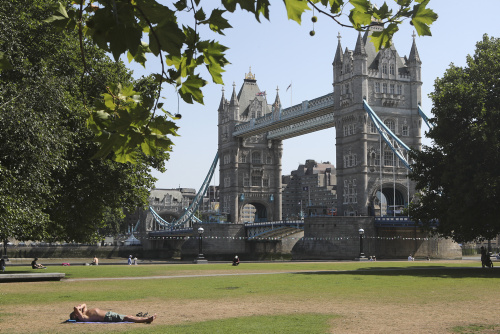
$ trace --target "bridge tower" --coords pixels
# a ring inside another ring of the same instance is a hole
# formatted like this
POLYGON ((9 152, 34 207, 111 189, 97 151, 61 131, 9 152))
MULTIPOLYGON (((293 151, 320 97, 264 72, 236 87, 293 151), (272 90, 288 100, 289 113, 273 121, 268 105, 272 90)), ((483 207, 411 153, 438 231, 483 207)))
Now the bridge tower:
POLYGON ((384 143, 363 107, 364 98, 381 119, 405 144, 414 149, 421 150, 421 119, 418 113, 418 105, 421 100, 421 64, 415 41, 415 34, 409 56, 400 57, 394 45, 377 51, 369 39, 372 32, 383 29, 375 25, 363 35, 359 33, 354 50, 342 50, 340 33, 333 65, 334 99, 334 112, 336 124, 336 142, 338 214, 343 216, 374 215, 386 214, 387 206, 403 206, 414 196, 414 183, 407 179, 407 169, 397 159, 389 147, 384 143), (380 201, 382 196, 384 204, 381 210, 380 201))
POLYGON ((278 92, 273 104, 268 104, 266 93, 261 91, 257 85, 255 77, 250 71, 246 75, 238 94, 236 94, 236 86, 233 82, 233 90, 229 101, 225 99, 223 91, 218 111, 218 141, 220 177, 220 209, 222 213, 227 214, 228 221, 235 223, 243 223, 241 216, 243 207, 248 203, 256 208, 255 221, 272 221, 281 220, 282 213, 281 188, 281 171, 282 141, 278 139, 268 140, 266 133, 247 137, 233 137, 233 133, 237 124, 250 121, 260 117, 272 114, 274 110, 282 108, 278 92))

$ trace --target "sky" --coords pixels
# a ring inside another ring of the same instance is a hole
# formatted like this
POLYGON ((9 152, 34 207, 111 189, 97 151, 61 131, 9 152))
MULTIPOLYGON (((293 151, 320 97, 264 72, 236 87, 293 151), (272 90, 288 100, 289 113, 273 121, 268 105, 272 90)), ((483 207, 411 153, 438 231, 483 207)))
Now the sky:
MULTIPOLYGON (((312 11, 304 14, 302 18, 302 25, 287 19, 286 11, 282 1, 273 1, 270 10, 270 22, 262 18, 259 24, 252 14, 242 10, 224 15, 234 28, 225 30, 225 36, 203 31, 202 39, 213 39, 230 48, 225 55, 231 64, 226 66, 223 74, 225 97, 229 99, 235 82, 238 93, 246 73, 251 70, 261 91, 266 91, 268 103, 273 103, 278 87, 283 108, 332 92, 333 74, 332 64, 340 32, 342 48, 354 49, 358 31, 341 27, 328 17, 317 13, 318 20, 314 25, 315 36, 311 37, 309 33, 313 28, 312 11), (286 88, 292 83, 291 90, 286 88)), ((500 37, 500 0, 453 1, 431 0, 429 5, 440 17, 431 27, 432 36, 416 37, 416 42, 422 65, 422 107, 428 116, 432 115, 432 101, 427 97, 433 90, 434 79, 442 76, 452 62, 457 66, 465 66, 467 55, 474 53, 475 45, 485 33, 493 37, 500 37)), ((165 86, 162 93, 167 110, 183 115, 181 120, 177 121, 179 137, 172 138, 175 145, 166 164, 167 172, 152 171, 157 180, 155 188, 200 188, 206 176, 217 151, 217 130, 218 110, 223 86, 212 83, 208 72, 204 69, 199 72, 210 83, 203 88, 204 105, 184 103, 181 98, 179 103, 173 87, 165 86)), ((282 174, 286 175, 309 159, 336 164, 335 157, 335 129, 331 128, 283 141, 282 174)), ((409 55, 412 43, 413 27, 406 20, 392 40, 400 56, 409 55)), ((146 70, 130 63, 135 77, 159 71, 160 63, 158 59, 148 59, 146 70)), ((211 184, 219 185, 218 169, 211 184)), ((428 139, 424 138, 423 145, 433 145, 428 139)), ((186 24, 193 24, 187 17, 186 24)), ((372 2, 382 5, 383 1, 372 2)))

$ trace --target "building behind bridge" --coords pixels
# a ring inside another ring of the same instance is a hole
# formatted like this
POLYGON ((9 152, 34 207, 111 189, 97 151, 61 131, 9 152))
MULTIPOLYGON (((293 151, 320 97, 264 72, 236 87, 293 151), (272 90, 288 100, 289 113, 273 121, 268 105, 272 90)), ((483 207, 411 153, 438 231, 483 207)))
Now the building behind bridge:
POLYGON ((336 183, 335 166, 329 162, 323 162, 319 163, 314 160, 306 160, 305 164, 301 164, 296 170, 292 171, 290 175, 282 175, 282 182, 283 187, 282 194, 282 215, 284 220, 293 220, 302 218, 305 216, 331 215, 336 215, 337 202, 336 191, 336 183))

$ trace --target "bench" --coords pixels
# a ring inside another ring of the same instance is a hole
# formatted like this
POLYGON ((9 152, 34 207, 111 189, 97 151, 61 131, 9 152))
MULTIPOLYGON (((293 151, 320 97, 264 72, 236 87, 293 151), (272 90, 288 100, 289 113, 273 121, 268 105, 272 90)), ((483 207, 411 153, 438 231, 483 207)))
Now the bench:
POLYGON ((65 273, 0 273, 0 283, 7 282, 24 282, 45 281, 59 281, 65 277, 65 273))

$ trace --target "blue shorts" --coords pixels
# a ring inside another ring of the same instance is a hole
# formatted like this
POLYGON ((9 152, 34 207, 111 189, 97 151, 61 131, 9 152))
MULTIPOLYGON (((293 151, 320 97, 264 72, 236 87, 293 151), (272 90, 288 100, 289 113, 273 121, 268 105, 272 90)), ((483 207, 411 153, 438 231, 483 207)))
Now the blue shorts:
POLYGON ((103 322, 123 322, 125 317, 126 316, 122 315, 110 311, 105 314, 103 322))

